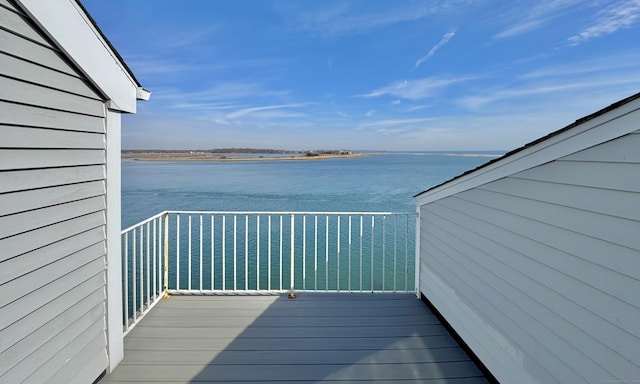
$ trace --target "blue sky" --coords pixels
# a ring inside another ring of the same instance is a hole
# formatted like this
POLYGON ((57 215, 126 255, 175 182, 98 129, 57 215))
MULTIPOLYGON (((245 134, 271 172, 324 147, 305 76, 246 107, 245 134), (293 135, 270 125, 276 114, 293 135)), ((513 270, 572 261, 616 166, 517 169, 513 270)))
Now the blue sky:
POLYGON ((138 102, 138 113, 123 118, 123 149, 197 149, 235 147, 302 149, 453 150, 507 150, 516 148, 640 90, 640 0, 476 1, 472 0, 252 1, 83 0, 84 5, 145 87, 153 91, 149 102, 138 102))

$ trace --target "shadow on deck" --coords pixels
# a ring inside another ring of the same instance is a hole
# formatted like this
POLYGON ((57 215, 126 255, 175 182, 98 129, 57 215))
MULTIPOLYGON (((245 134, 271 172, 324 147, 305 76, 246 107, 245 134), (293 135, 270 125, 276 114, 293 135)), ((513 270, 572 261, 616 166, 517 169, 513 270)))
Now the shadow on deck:
POLYGON ((158 304, 125 339, 125 359, 112 374, 106 376, 100 383, 137 383, 141 382, 172 383, 230 382, 234 383, 277 382, 311 383, 316 382, 346 383, 350 382, 405 383, 487 383, 483 375, 427 306, 410 294, 301 293, 296 300, 289 300, 286 295, 200 296, 172 296, 158 304))

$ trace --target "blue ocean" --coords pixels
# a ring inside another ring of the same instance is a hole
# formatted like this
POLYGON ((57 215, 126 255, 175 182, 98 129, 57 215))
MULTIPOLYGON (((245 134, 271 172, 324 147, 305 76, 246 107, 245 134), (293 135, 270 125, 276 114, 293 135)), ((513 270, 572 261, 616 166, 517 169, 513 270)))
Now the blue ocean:
MULTIPOLYGON (((125 161, 122 165, 122 225, 126 228, 163 211, 342 212, 389 212, 409 214, 388 216, 360 215, 259 215, 181 215, 171 215, 168 219, 169 251, 172 256, 168 271, 170 289, 223 290, 238 287, 248 289, 283 289, 293 278, 296 289, 382 291, 413 290, 415 235, 415 202, 413 196, 495 158, 497 153, 454 153, 401 152, 368 155, 363 157, 314 160, 264 160, 253 162, 171 162, 125 161)), ((144 248, 143 233, 139 231, 124 240, 131 267, 137 251, 140 255, 144 248)), ((133 279, 128 283, 133 290, 133 279)))
POLYGON ((122 161, 122 226, 125 228, 164 210, 255 211, 370 211, 411 212, 415 211, 414 195, 495 158, 500 152, 392 152, 361 157, 302 161, 267 160, 256 162, 166 162, 122 161))

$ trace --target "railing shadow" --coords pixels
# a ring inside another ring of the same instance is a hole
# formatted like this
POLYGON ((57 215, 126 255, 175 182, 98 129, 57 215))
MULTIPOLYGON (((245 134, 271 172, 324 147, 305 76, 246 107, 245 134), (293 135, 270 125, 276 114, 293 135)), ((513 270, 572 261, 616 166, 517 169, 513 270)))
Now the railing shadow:
POLYGON ((220 297, 213 300, 192 299, 190 303, 203 312, 202 306, 218 306, 206 313, 216 313, 200 324, 198 345, 210 345, 197 364, 202 364, 200 371, 191 379, 191 383, 214 382, 335 382, 381 381, 385 382, 486 383, 481 373, 429 309, 412 295, 402 294, 341 294, 301 293, 296 300, 289 300, 286 295, 270 296, 220 297))

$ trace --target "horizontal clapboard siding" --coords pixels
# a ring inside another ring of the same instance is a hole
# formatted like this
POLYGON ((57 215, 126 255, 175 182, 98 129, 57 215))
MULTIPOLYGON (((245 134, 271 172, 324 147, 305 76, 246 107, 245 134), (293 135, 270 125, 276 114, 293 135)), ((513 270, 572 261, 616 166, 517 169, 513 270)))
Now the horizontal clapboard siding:
POLYGON ((92 382, 105 370, 107 363, 105 344, 105 142, 105 104, 101 96, 48 39, 13 2, 4 0, 0 4, 0 186, 0 382, 92 382))
POLYGON ((547 383, 586 382, 598 383, 640 377, 640 286, 640 134, 635 132, 590 148, 420 206, 421 289, 500 380, 547 383))
POLYGON ((57 130, 3 125, 2 130, 4 145, 9 144, 16 148, 37 148, 76 149, 104 149, 104 135, 100 133, 90 133, 71 131, 57 130))

